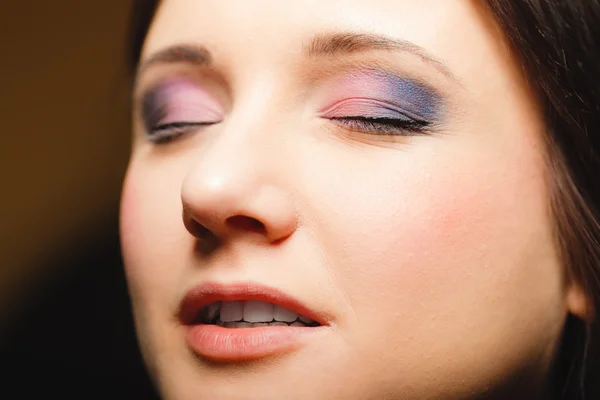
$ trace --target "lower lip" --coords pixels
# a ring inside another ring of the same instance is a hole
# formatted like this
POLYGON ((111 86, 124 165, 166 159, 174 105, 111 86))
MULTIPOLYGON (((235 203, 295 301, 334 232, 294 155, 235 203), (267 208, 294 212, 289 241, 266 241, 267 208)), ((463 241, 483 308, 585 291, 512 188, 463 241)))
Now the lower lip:
POLYGON ((247 361, 285 353, 298 349, 305 343, 309 336, 318 333, 324 327, 293 327, 273 326, 249 328, 227 328, 216 325, 201 324, 188 327, 186 339, 189 347, 198 355, 214 361, 230 362, 247 361))

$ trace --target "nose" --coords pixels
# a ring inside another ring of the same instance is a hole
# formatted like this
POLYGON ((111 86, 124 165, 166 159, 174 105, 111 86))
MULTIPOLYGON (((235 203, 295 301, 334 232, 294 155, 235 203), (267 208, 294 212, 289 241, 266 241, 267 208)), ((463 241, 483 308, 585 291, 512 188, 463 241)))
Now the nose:
POLYGON ((297 214, 290 191, 286 189, 286 182, 283 178, 286 165, 277 165, 276 156, 272 145, 262 145, 256 141, 244 141, 237 137, 237 141, 219 138, 199 154, 197 160, 189 170, 183 182, 181 193, 184 225, 191 235, 202 241, 221 243, 236 238, 252 236, 268 243, 280 242, 293 234, 297 227, 297 214))

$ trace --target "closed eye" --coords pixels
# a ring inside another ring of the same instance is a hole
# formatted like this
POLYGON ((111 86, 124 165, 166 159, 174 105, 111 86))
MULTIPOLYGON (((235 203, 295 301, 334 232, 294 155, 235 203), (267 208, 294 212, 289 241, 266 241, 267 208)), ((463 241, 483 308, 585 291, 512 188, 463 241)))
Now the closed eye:
POLYGON ((431 123, 424 121, 420 121, 409 118, 368 117, 362 116, 345 116, 343 117, 337 117, 327 118, 331 121, 353 131, 358 131, 366 133, 385 135, 413 135, 426 133, 427 128, 431 123))
POLYGON ((158 125, 154 127, 150 127, 147 129, 146 136, 151 143, 160 144, 164 144, 172 141, 182 136, 193 132, 202 127, 212 125, 219 122, 185 122, 175 122, 158 125))

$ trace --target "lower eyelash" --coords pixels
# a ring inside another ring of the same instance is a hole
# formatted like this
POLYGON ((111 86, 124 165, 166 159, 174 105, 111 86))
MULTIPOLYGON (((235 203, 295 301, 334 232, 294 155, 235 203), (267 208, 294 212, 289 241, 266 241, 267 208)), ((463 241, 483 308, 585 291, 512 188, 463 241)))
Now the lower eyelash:
POLYGON ((356 116, 351 117, 341 117, 331 118, 329 119, 347 128, 368 133, 387 135, 407 135, 424 133, 429 124, 428 122, 404 119, 380 118, 375 118, 356 116))

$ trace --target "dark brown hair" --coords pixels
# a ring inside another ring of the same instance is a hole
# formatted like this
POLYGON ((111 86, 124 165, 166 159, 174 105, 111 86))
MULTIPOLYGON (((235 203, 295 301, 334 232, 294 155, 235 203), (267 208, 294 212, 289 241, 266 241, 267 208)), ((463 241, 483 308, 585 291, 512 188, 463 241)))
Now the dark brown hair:
MULTIPOLYGON (((600 397, 597 379, 598 369, 596 365, 597 322, 596 311, 600 309, 600 37, 600 2, 596 0, 486 0, 488 7, 504 31, 505 35, 541 105, 547 131, 548 182, 551 189, 551 204, 555 222, 555 234, 567 278, 580 285, 588 295, 592 308, 588 321, 583 321, 569 315, 565 328, 561 350, 556 362, 554 379, 556 398, 569 399, 595 399, 600 397)), ((131 31, 130 66, 134 74, 145 38, 160 0, 134 0, 131 31)))
POLYGON ((565 329, 562 349, 557 366, 557 380, 563 399, 599 398, 596 359, 597 327, 596 312, 600 307, 600 155, 600 4, 597 0, 488 0, 488 4, 505 33, 542 105, 547 133, 548 180, 551 190, 551 203, 556 229, 556 238, 568 279, 581 285, 589 297, 592 308, 587 323, 570 318, 565 329))

